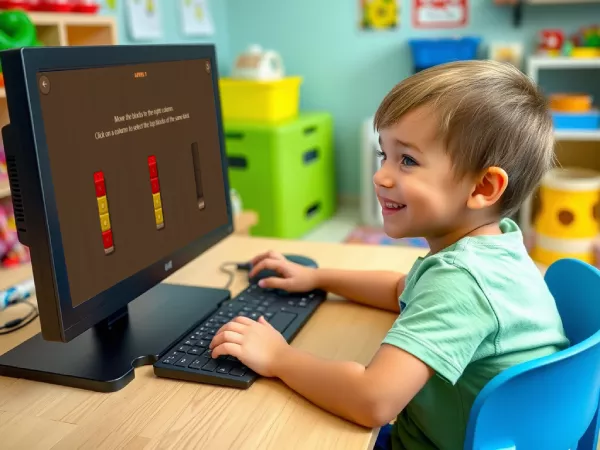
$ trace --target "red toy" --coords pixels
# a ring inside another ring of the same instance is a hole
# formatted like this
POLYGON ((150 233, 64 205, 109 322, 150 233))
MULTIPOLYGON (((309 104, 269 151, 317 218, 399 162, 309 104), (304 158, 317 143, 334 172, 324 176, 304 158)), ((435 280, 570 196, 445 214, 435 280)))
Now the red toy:
POLYGON ((540 31, 540 43, 539 50, 544 51, 560 51, 562 48, 565 40, 565 36, 563 31, 554 29, 548 29, 540 31))

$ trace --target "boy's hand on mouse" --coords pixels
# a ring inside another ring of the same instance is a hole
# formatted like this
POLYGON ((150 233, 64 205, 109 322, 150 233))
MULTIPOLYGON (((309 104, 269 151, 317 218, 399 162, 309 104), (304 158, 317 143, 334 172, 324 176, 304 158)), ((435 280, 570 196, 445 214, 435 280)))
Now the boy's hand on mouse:
POLYGON ((241 362, 260 375, 267 377, 275 376, 273 369, 275 364, 279 357, 289 346, 283 336, 262 317, 257 321, 244 317, 238 317, 220 328, 209 347, 212 351, 212 357, 216 358, 223 355, 230 355, 238 358, 241 362))
POLYGON ((253 277, 262 270, 266 269, 273 270, 279 273, 282 277, 271 277, 263 279, 259 282, 259 286, 263 288, 281 289, 290 292, 307 292, 318 288, 318 285, 316 273, 317 269, 300 265, 287 260, 282 254, 270 251, 257 256, 251 262, 252 268, 248 276, 253 277))

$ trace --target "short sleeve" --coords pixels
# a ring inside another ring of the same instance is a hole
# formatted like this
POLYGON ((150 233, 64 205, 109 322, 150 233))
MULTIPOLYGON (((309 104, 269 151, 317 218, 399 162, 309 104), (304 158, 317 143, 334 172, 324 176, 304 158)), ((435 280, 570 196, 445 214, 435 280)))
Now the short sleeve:
POLYGON ((422 273, 410 290, 406 299, 406 306, 382 342, 400 348, 418 358, 433 369, 440 376, 454 385, 457 381, 481 344, 497 328, 495 316, 484 293, 470 273, 463 269, 443 261, 438 261, 422 273))

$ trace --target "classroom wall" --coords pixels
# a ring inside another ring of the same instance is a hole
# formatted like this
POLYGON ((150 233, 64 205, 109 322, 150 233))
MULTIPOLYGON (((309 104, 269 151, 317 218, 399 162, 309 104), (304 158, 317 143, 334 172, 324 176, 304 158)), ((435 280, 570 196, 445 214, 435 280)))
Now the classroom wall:
POLYGON ((230 69, 230 65, 232 61, 229 50, 229 42, 227 4, 223 0, 211 1, 210 8, 215 27, 215 35, 207 37, 195 37, 191 38, 183 35, 181 31, 180 19, 179 0, 158 0, 158 3, 162 17, 163 31, 163 37, 158 40, 146 41, 148 42, 131 40, 127 27, 126 9, 123 1, 117 1, 115 11, 105 7, 100 12, 104 14, 115 15, 118 19, 119 44, 139 44, 186 43, 197 42, 214 43, 216 47, 218 62, 219 72, 228 73, 230 69))
MULTIPOLYGON (((250 43, 258 43, 265 47, 275 49, 282 54, 288 73, 304 76, 301 104, 302 108, 332 111, 335 122, 336 160, 338 186, 341 195, 354 196, 359 194, 360 127, 363 120, 374 112, 382 98, 393 85, 411 73, 411 57, 405 41, 410 37, 475 34, 483 36, 485 40, 521 40, 532 43, 539 29, 559 27, 571 32, 583 25, 590 25, 600 14, 600 5, 544 6, 529 6, 525 8, 521 28, 513 28, 511 10, 506 7, 496 7, 491 0, 471 0, 471 20, 468 28, 443 31, 425 31, 412 29, 410 23, 410 0, 401 0, 401 24, 398 30, 387 32, 363 32, 358 29, 358 0, 314 0, 292 1, 270 0, 226 0, 227 16, 224 21, 229 31, 227 52, 232 59, 250 43)), ((211 2, 216 14, 219 9, 222 0, 211 2)))

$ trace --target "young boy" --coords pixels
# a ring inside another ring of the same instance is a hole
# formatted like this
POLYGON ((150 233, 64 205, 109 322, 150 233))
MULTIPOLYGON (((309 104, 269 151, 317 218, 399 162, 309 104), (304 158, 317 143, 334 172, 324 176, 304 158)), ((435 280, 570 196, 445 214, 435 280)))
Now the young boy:
POLYGON ((255 257, 252 275, 265 268, 277 270, 282 276, 263 280, 263 286, 294 291, 307 291, 320 288, 368 305, 400 313, 368 367, 355 363, 323 360, 292 347, 262 318, 258 321, 240 317, 222 327, 211 343, 213 357, 230 354, 263 376, 276 377, 315 404, 335 414, 368 427, 381 427, 396 418, 386 445, 394 449, 462 449, 470 409, 478 393, 491 378, 510 366, 558 351, 568 345, 554 301, 541 274, 528 255, 518 226, 507 217, 516 211, 553 162, 553 138, 551 118, 543 97, 528 78, 511 66, 485 60, 444 64, 418 73, 398 84, 383 100, 374 118, 380 135, 382 163, 373 180, 383 213, 385 232, 392 238, 425 236, 431 249, 427 256, 417 260, 409 273, 344 271, 300 267, 271 252, 255 257))

